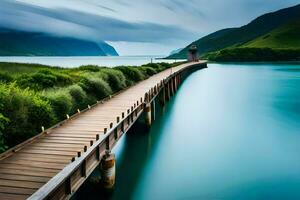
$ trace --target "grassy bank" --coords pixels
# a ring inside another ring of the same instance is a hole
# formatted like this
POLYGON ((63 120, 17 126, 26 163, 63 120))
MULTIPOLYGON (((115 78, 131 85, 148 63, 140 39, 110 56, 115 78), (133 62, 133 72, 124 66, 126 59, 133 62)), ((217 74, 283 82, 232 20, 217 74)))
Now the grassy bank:
POLYGON ((282 49, 260 48, 229 48, 223 50, 211 53, 205 55, 205 58, 211 61, 224 62, 249 62, 270 61, 299 61, 300 59, 300 49, 282 49))
POLYGON ((110 68, 94 66, 82 66, 78 68, 67 69, 63 68, 32 64, 0 63, 0 153, 41 132, 41 127, 49 127, 66 118, 66 114, 72 115, 79 109, 81 110, 108 96, 173 66, 180 64, 152 63, 137 67, 127 66, 122 66, 114 68, 110 68))

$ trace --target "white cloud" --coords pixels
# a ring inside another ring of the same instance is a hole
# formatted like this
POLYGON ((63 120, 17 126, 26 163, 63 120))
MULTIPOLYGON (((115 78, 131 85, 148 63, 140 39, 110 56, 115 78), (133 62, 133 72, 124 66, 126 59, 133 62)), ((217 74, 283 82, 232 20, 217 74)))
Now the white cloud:
POLYGON ((0 26, 6 26, 26 30, 40 31, 55 34, 71 36, 95 40, 101 40, 110 41, 119 48, 121 52, 126 51, 126 46, 135 49, 134 52, 143 52, 143 54, 151 54, 156 51, 166 52, 186 44, 207 34, 220 29, 230 27, 240 26, 248 22, 261 14, 297 4, 300 0, 189 0, 187 1, 181 0, 103 0, 20 0, 16 1, 10 0, 0 0, 0 26))

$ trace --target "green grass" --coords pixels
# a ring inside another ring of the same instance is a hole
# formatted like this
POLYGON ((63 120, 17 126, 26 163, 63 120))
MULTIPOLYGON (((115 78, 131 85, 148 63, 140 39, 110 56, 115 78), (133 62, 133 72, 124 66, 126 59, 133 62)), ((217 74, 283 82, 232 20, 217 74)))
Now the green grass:
POLYGON ((138 67, 126 66, 111 68, 92 66, 92 65, 69 69, 33 64, 7 63, 0 63, 0 153, 11 147, 16 145, 40 132, 42 126, 49 127, 66 118, 66 115, 72 115, 79 109, 81 110, 112 94, 132 85, 168 68, 181 64, 182 63, 169 64, 165 63, 149 64, 138 67))
POLYGON ((290 23, 284 26, 278 28, 244 45, 243 46, 243 47, 256 48, 262 48, 283 49, 289 49, 296 48, 294 49, 300 48, 300 21, 295 21, 297 22, 290 23))
POLYGON ((212 61, 227 62, 237 62, 276 61, 300 61, 300 21, 294 21, 279 27, 264 35, 243 45, 239 46, 232 46, 219 51, 209 53, 205 55, 205 58, 212 61))
POLYGON ((41 69, 49 68, 49 66, 37 64, 31 64, 21 63, 23 64, 18 63, 2 62, 0 62, 0 72, 3 73, 8 73, 11 75, 17 75, 25 73, 30 73, 35 72, 41 69))
POLYGON ((299 61, 300 59, 300 48, 298 49, 282 49, 260 48, 229 48, 220 51, 207 54, 206 57, 208 60, 220 62, 253 62, 274 61, 299 61))

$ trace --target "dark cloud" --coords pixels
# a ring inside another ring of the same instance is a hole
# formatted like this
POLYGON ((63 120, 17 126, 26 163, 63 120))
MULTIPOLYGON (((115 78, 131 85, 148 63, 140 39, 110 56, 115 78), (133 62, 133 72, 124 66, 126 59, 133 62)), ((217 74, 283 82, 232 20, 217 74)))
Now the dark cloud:
POLYGON ((55 8, 57 9, 40 7, 27 4, 13 2, 4 0, 5 1, 1 1, 0 14, 0 25, 5 27, 29 31, 37 31, 60 35, 77 37, 94 40, 117 41, 137 42, 162 43, 166 43, 173 42, 177 40, 186 40, 195 37, 193 33, 178 27, 170 25, 163 25, 146 22, 135 23, 137 22, 129 22, 109 17, 63 8, 55 8))

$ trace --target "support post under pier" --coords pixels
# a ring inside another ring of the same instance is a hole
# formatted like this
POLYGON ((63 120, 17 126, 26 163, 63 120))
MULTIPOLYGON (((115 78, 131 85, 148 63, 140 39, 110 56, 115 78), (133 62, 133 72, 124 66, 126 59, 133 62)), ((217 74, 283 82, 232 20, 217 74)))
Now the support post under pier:
POLYGON ((164 85, 159 95, 159 101, 161 106, 164 106, 166 101, 166 94, 165 85, 164 85))
POLYGON ((172 77, 169 81, 170 93, 171 98, 174 94, 173 85, 173 79, 172 77))
POLYGON ((152 122, 155 121, 155 116, 156 118, 155 114, 156 116, 155 109, 155 101, 154 99, 151 103, 151 120, 152 122))
POLYGON ((166 94, 167 96, 166 97, 167 101, 169 101, 171 97, 170 92, 170 85, 168 81, 165 86, 166 94))
POLYGON ((115 167, 115 163, 116 163, 115 159, 115 155, 111 153, 111 152, 107 150, 105 155, 104 155, 102 160, 100 164, 101 179, 102 187, 105 189, 113 189, 113 188, 115 184, 115 173, 116 175, 115 167))
POLYGON ((172 86, 173 96, 174 96, 176 92, 175 85, 175 75, 172 79, 172 83, 171 81, 172 85, 172 86))
POLYGON ((145 124, 149 127, 151 126, 152 122, 151 106, 151 103, 146 103, 145 106, 144 110, 145 114, 145 124))

